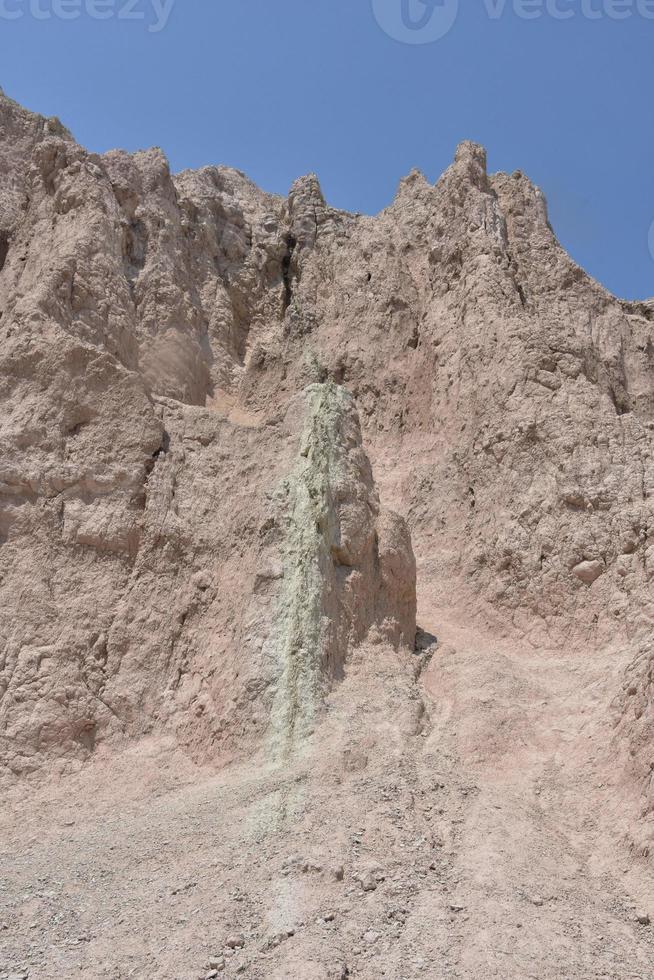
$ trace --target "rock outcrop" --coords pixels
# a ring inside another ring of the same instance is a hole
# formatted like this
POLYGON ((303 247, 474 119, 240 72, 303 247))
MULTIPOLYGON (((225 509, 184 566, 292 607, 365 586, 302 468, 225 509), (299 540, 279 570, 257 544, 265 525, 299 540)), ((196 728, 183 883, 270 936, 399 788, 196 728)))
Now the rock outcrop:
MULTIPOLYGON (((162 152, 88 154, 56 120, 42 120, 0 96, 0 603, 0 711, 3 764, 19 775, 48 759, 83 760, 100 740, 118 741, 158 729, 171 732, 199 758, 225 757, 249 739, 291 744, 308 729, 325 689, 343 674, 350 650, 372 631, 383 642, 412 648, 415 629, 415 567, 407 527, 380 506, 368 456, 384 501, 407 518, 416 552, 420 595, 528 644, 584 651, 614 643, 640 650, 654 627, 653 556, 654 304, 617 301, 575 265, 554 239, 542 194, 521 173, 487 175, 484 150, 466 142, 435 187, 415 172, 403 181, 393 204, 374 219, 329 208, 313 175, 297 181, 287 199, 263 193, 238 171, 217 167, 172 176, 162 152)), ((651 690, 638 723, 652 716, 651 690)))
POLYGON ((5 485, 5 511, 12 518, 4 545, 2 594, 10 632, 3 638, 2 765, 19 776, 57 758, 65 765, 85 758, 100 741, 126 740, 158 731, 173 733, 197 760, 217 759, 266 739, 274 755, 283 756, 308 735, 322 698, 343 674, 348 652, 369 635, 409 649, 415 635, 415 566, 408 529, 399 517, 380 508, 352 399, 341 387, 313 384, 291 401, 286 411, 262 428, 234 424, 209 411, 163 399, 146 404, 161 443, 129 481, 121 474, 119 449, 113 447, 115 469, 90 459, 83 475, 63 465, 46 476, 38 469, 5 485))

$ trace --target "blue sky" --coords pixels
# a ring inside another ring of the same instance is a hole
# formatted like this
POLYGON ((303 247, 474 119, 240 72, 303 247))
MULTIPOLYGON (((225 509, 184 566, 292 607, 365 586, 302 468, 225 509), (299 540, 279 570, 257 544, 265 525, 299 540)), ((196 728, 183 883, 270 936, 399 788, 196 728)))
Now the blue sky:
POLYGON ((117 145, 130 149, 160 144, 175 170, 222 162, 244 170, 264 188, 284 194, 296 175, 316 170, 330 204, 373 214, 391 201, 400 178, 416 166, 434 181, 447 166, 460 139, 474 139, 488 147, 490 170, 523 170, 546 191, 554 230, 576 260, 613 292, 632 299, 654 296, 654 261, 647 242, 654 215, 654 0, 458 0, 433 0, 433 11, 420 0, 0 0, 0 82, 7 94, 45 115, 59 115, 83 144, 98 152, 117 145))

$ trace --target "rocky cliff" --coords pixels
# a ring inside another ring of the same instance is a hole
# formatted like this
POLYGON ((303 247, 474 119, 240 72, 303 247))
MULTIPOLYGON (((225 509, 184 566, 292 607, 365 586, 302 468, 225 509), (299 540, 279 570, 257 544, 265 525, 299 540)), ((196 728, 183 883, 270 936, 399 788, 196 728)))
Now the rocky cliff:
POLYGON ((495 634, 514 637, 534 648, 565 648, 587 656, 612 645, 633 649, 634 664, 617 697, 618 722, 645 790, 649 794, 652 699, 654 416, 654 304, 617 301, 573 263, 554 238, 542 194, 521 173, 488 175, 483 149, 465 142, 435 187, 416 172, 403 180, 393 203, 377 217, 346 214, 327 206, 314 175, 297 180, 286 199, 263 193, 240 172, 220 167, 172 175, 162 152, 87 154, 58 121, 33 115, 3 96, 0 100, 0 602, 0 717, 3 766, 17 777, 47 764, 81 763, 101 741, 119 743, 158 730, 173 733, 198 759, 228 758, 245 743, 300 738, 332 684, 342 677, 351 651, 370 634, 412 656, 415 628, 415 550, 421 607, 452 609, 495 634))

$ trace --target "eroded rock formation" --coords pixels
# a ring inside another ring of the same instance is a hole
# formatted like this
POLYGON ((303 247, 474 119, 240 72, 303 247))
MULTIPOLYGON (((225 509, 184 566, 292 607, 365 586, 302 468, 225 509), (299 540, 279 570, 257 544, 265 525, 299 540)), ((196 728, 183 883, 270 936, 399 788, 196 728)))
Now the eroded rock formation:
POLYGON ((610 644, 633 645, 639 723, 629 722, 634 699, 626 699, 621 723, 640 746, 652 717, 651 660, 647 645, 654 621, 652 518, 654 398, 654 305, 616 300, 575 265, 553 237, 542 194, 521 173, 487 175, 484 150, 466 142, 435 187, 415 172, 403 181, 393 204, 374 219, 329 208, 313 175, 297 181, 286 200, 263 192, 237 171, 216 167, 172 176, 162 152, 87 154, 56 120, 43 120, 3 97, 0 101, 0 466, 0 713, 5 767, 20 774, 51 758, 83 760, 100 739, 132 738, 158 727, 173 733, 200 758, 235 750, 244 737, 288 739, 309 726, 325 685, 341 675, 351 647, 375 630, 381 641, 411 648, 415 624, 415 570, 407 527, 380 506, 367 454, 384 500, 407 518, 412 533, 422 598, 532 644, 587 652, 610 644))

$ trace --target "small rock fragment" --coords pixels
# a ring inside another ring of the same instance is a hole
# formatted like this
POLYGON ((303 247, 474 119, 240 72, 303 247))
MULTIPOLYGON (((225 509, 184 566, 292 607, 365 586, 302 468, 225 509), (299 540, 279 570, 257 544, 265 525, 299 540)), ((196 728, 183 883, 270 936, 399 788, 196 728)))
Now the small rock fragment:
POLYGON ((244 948, 245 944, 245 939, 243 934, 236 934, 228 937, 225 942, 225 947, 232 950, 244 948))
POLYGON ((598 560, 584 561, 580 563, 573 568, 573 574, 582 581, 585 585, 591 585, 602 575, 605 570, 604 564, 598 560))
POLYGON ((328 975, 330 980, 347 980, 351 975, 347 964, 342 964, 330 970, 328 975))
POLYGON ((321 873, 323 869, 321 865, 317 863, 310 861, 305 861, 301 866, 301 871, 306 874, 311 873, 321 873))
POLYGON ((288 939, 293 937, 295 934, 295 928, 291 927, 270 935, 266 938, 264 946, 265 949, 272 949, 279 946, 288 939))

